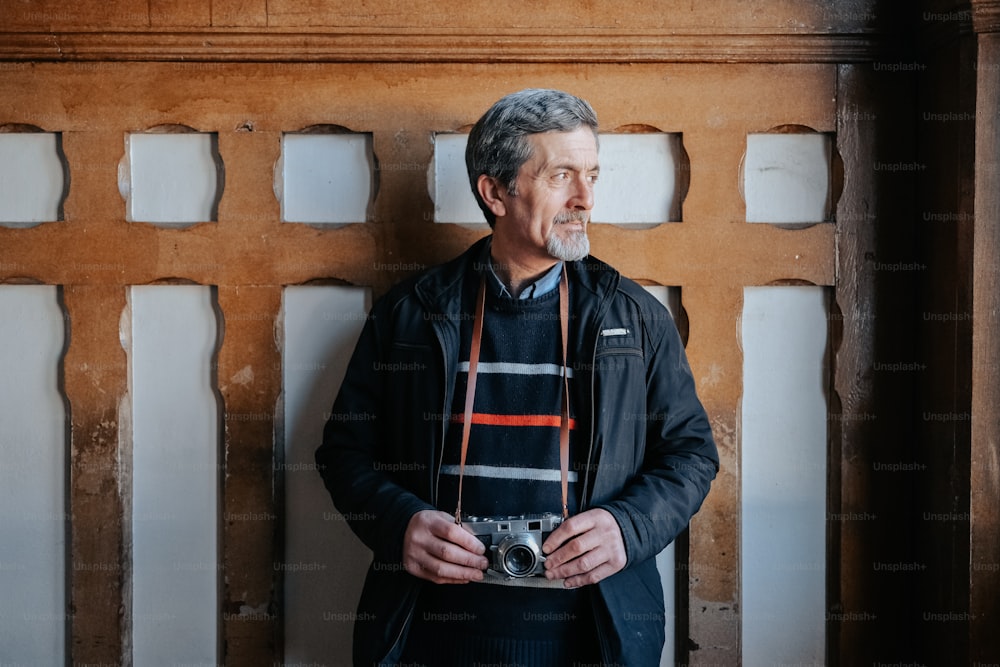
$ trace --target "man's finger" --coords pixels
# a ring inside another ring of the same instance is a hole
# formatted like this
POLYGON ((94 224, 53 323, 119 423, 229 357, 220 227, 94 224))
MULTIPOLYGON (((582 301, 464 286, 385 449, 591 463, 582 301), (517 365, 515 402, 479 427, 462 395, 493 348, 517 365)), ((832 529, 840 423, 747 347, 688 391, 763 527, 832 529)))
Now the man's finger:
POLYGON ((453 523, 450 516, 443 512, 429 510, 419 512, 412 517, 404 537, 403 564, 405 570, 415 576, 437 583, 464 583, 474 580, 481 580, 489 561, 481 554, 485 549, 481 542, 453 523))
POLYGON ((471 533, 455 523, 452 517, 445 515, 449 517, 446 523, 439 524, 435 524, 435 528, 440 532, 436 533, 443 539, 458 545, 470 552, 478 554, 485 554, 485 545, 471 533))
POLYGON ((586 512, 572 517, 561 523, 549 536, 542 545, 543 554, 551 554, 559 549, 567 542, 577 536, 585 533, 593 528, 593 520, 586 512))
POLYGON ((473 553, 460 546, 453 543, 442 540, 431 546, 428 550, 440 560, 450 563, 480 570, 485 569, 488 565, 487 559, 482 555, 473 553))
POLYGON ((472 581, 481 581, 484 577, 483 570, 461 566, 438 559, 427 558, 417 561, 406 567, 407 571, 416 576, 440 584, 463 584, 472 581))
POLYGON ((586 573, 565 578, 564 585, 567 588, 577 588, 582 586, 595 584, 617 572, 617 569, 607 564, 605 564, 597 568, 586 573))
POLYGON ((620 529, 614 517, 607 511, 599 508, 584 512, 564 522, 543 544, 543 551, 548 554, 545 564, 546 576, 550 579, 565 579, 567 587, 575 587, 594 583, 622 569, 627 561, 620 529))

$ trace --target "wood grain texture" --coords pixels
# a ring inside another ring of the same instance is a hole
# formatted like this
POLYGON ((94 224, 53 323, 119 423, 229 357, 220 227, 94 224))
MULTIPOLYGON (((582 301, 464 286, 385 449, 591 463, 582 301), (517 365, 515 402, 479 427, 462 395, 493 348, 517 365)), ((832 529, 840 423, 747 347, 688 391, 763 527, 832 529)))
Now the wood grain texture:
POLYGON ((225 572, 222 621, 228 661, 234 664, 253 664, 278 653, 280 592, 276 563, 281 563, 279 501, 275 494, 276 467, 274 445, 278 401, 281 394, 281 352, 277 346, 275 333, 281 310, 281 286, 276 286, 219 287, 219 307, 224 316, 225 333, 218 359, 218 388, 225 409, 224 458, 225 483, 222 504, 221 572, 225 572))
POLYGON ((32 0, 0 6, 0 60, 101 61, 412 62, 547 62, 551 63, 720 62, 855 62, 876 60, 884 51, 884 36, 892 26, 877 0, 805 3, 788 0, 759 0, 722 6, 673 0, 665 2, 620 4, 563 0, 498 13, 486 0, 445 4, 429 1, 374 0, 360 4, 311 1, 218 0, 212 4, 191 0, 116 0, 112 3, 78 2, 68 5, 52 0, 32 0))
MULTIPOLYGON (((271 0, 80 0, 0 2, 0 123, 27 123, 61 134, 71 179, 64 220, 21 230, 0 228, 0 281, 63 284, 72 337, 66 360, 66 390, 72 413, 72 542, 73 662, 115 664, 127 657, 127 514, 128 478, 117 462, 129 444, 116 410, 128 383, 117 329, 127 286, 174 279, 216 286, 225 333, 219 353, 218 388, 226 414, 221 573, 226 578, 221 623, 226 665, 274 664, 282 659, 279 553, 281 500, 274 494, 274 411, 282 377, 274 333, 283 287, 319 281, 371 286, 376 297, 417 269, 449 259, 489 230, 435 224, 426 180, 435 134, 467 127, 500 95, 527 86, 554 86, 580 94, 594 103, 605 131, 634 124, 680 134, 692 168, 681 221, 639 231, 598 224, 591 228, 594 253, 642 282, 679 286, 690 329, 689 358, 721 450, 722 472, 692 525, 684 562, 689 603, 680 657, 696 666, 740 663, 739 411, 742 358, 737 336, 743 286, 796 280, 833 288, 835 305, 831 318, 835 374, 831 402, 830 514, 845 517, 882 513, 896 487, 880 490, 871 466, 889 451, 903 452, 871 367, 891 345, 892 297, 906 291, 881 282, 873 267, 900 228, 899 214, 873 164, 893 156, 881 126, 906 102, 881 89, 873 64, 904 62, 889 40, 900 11, 878 0, 618 3, 560 0, 523 11, 500 11, 487 2, 271 0), (117 178, 127 135, 172 122, 217 134, 226 178, 217 221, 177 230, 126 221, 117 178), (834 133, 847 175, 834 222, 795 231, 745 223, 738 175, 747 135, 788 124, 834 133), (283 134, 318 124, 335 124, 372 135, 380 185, 371 219, 333 229, 281 222, 272 182, 283 134), (226 516, 260 516, 260 521, 226 520, 226 516)), ((895 622, 894 586, 879 583, 871 564, 896 552, 885 545, 899 533, 878 534, 893 514, 876 521, 830 521, 830 664, 898 663, 898 637, 890 636, 890 653, 879 653, 882 625, 837 619, 886 609, 885 628, 895 622)), ((973 549, 982 564, 996 563, 995 439, 979 445, 973 549)), ((994 572, 972 572, 973 600, 986 613, 997 598, 994 572)), ((996 367, 995 332, 977 319, 980 358, 996 367)), ((986 429, 997 394, 990 378, 976 377, 986 429)), ((977 30, 994 30, 997 2, 974 2, 977 30)), ((989 247, 977 255, 978 279, 988 281, 997 257, 989 247)), ((990 647, 987 622, 972 626, 983 646, 990 647)), ((982 200, 992 207, 996 195, 983 185, 982 200)), ((981 294, 980 310, 996 306, 981 294)))
POLYGON ((445 28, 423 33, 409 29, 342 29, 332 31, 272 30, 261 32, 215 28, 183 31, 159 29, 111 33, 58 31, 0 32, 0 60, 125 62, 129 61, 264 62, 310 63, 314 62, 511 63, 664 63, 672 62, 763 63, 871 62, 885 54, 879 37, 853 34, 725 34, 634 31, 579 30, 567 36, 525 31, 451 32, 445 28))
POLYGON ((128 419, 119 408, 128 383, 126 355, 120 343, 119 322, 126 305, 125 287, 78 284, 69 284, 62 289, 70 340, 63 367, 66 396, 69 404, 70 472, 68 509, 70 517, 69 599, 71 614, 71 655, 86 656, 86 662, 116 664, 121 660, 123 643, 127 634, 124 619, 127 614, 128 585, 129 519, 125 504, 130 486, 127 481, 130 457, 120 449, 129 439, 128 419))
MULTIPOLYGON (((240 665, 280 658, 280 581, 274 573, 280 500, 272 495, 273 411, 280 384, 280 357, 272 336, 282 286, 324 281, 371 286, 376 296, 408 274, 456 255, 488 230, 435 223, 427 181, 435 134, 467 127, 498 97, 517 88, 544 85, 568 89, 592 100, 606 130, 633 125, 680 133, 692 167, 682 221, 639 231, 594 224, 591 237, 595 254, 646 283, 680 285, 690 327, 690 359, 723 453, 723 472, 689 535, 690 630, 692 664, 737 661, 739 628, 738 535, 738 413, 741 359, 736 337, 742 287, 788 280, 835 284, 837 222, 795 231, 746 222, 738 177, 747 134, 793 123, 829 133, 837 129, 837 71, 831 65, 578 65, 141 63, 37 63, 8 69, 0 83, 0 119, 61 132, 71 180, 64 220, 26 229, 0 229, 0 280, 28 279, 49 284, 69 284, 119 297, 101 307, 120 313, 120 295, 127 285, 176 280, 217 286, 225 335, 219 355, 218 386, 227 415, 268 415, 268 420, 226 419, 223 515, 275 517, 274 521, 222 521, 224 589, 222 626, 227 660, 240 665), (118 183, 127 134, 176 123, 216 135, 226 177, 217 220, 177 230, 126 220, 118 183), (380 184, 371 219, 333 229, 282 222, 273 184, 283 134, 319 124, 334 124, 372 134, 380 184), (455 85, 468 79, 480 82, 476 87, 455 85)), ((73 659, 83 662, 105 660, 116 649, 85 642, 82 627, 73 659)), ((121 346, 82 331, 79 341, 120 359, 121 346)), ((106 635, 118 621, 117 612, 101 606, 89 612, 106 635)), ((83 598, 95 583, 82 578, 73 595, 83 598)), ((102 449, 98 459, 110 465, 112 451, 102 449)), ((98 517, 82 513, 81 527, 98 517)))
POLYGON ((1000 496, 1000 419, 997 412, 1000 399, 1000 299, 996 289, 1000 275, 1000 192, 996 186, 1000 172, 1000 138, 997 134, 994 120, 1000 112, 1000 86, 996 73, 1000 68, 1000 34, 979 35, 976 131, 975 245, 974 255, 972 363, 973 371, 971 416, 972 426, 970 525, 971 558, 969 615, 970 623, 970 660, 981 663, 995 661, 1000 654, 1000 637, 995 630, 1000 620, 1000 507, 996 501, 1000 496))

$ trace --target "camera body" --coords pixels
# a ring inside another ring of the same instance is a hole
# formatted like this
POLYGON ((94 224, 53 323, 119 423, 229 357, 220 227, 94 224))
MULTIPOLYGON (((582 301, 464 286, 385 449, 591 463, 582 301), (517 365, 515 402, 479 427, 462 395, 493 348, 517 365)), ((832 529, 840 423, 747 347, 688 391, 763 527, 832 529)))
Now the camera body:
POLYGON ((544 565, 545 557, 541 549, 542 544, 551 532, 559 526, 563 520, 561 516, 550 513, 497 517, 480 517, 470 516, 463 520, 463 526, 487 547, 487 556, 490 561, 489 569, 503 576, 511 578, 519 578, 544 575, 544 565))

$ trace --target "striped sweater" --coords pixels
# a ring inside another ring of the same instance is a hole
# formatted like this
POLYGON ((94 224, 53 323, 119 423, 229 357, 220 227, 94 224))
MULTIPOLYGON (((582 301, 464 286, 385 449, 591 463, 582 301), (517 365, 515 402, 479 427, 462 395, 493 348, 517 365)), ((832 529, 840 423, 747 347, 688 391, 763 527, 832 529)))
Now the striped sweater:
MULTIPOLYGON (((562 392, 559 296, 557 288, 533 299, 516 299, 499 296, 487 289, 475 399, 463 487, 463 513, 468 516, 498 516, 561 511, 559 440, 562 392)), ((456 505, 462 429, 472 331, 471 319, 462 325, 462 356, 456 380, 455 396, 441 470, 440 509, 451 512, 456 505)), ((569 507, 571 515, 576 510, 577 467, 573 464, 577 435, 572 403, 570 407, 570 436, 569 507)), ((573 373, 568 371, 572 396, 573 373)))
MULTIPOLYGON (((523 300, 497 295, 497 290, 487 289, 473 418, 463 486, 463 514, 483 517, 550 512, 558 514, 562 506, 559 455, 562 374, 558 288, 523 300)), ((402 660, 403 664, 452 665, 501 664, 529 667, 551 667, 581 663, 595 663, 599 660, 588 589, 540 588, 534 587, 429 585, 422 589, 402 660)), ((463 319, 461 353, 451 419, 443 455, 439 508, 452 513, 456 505, 461 441, 473 322, 463 319)), ((578 507, 575 412, 570 402, 570 430, 569 510, 572 515, 578 507)), ((569 371, 571 397, 575 379, 569 371)))

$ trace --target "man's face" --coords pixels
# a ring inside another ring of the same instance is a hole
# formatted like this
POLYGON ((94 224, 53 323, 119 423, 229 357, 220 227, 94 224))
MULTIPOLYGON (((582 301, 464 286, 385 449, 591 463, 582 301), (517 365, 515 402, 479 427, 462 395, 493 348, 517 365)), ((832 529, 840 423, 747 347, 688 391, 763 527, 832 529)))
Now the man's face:
POLYGON ((596 139, 591 128, 583 126, 571 132, 547 132, 527 136, 533 148, 532 157, 521 166, 516 179, 516 194, 503 193, 504 215, 498 215, 496 234, 502 234, 511 245, 526 256, 544 255, 569 261, 580 259, 590 253, 586 230, 594 203, 593 189, 599 170, 596 139))

